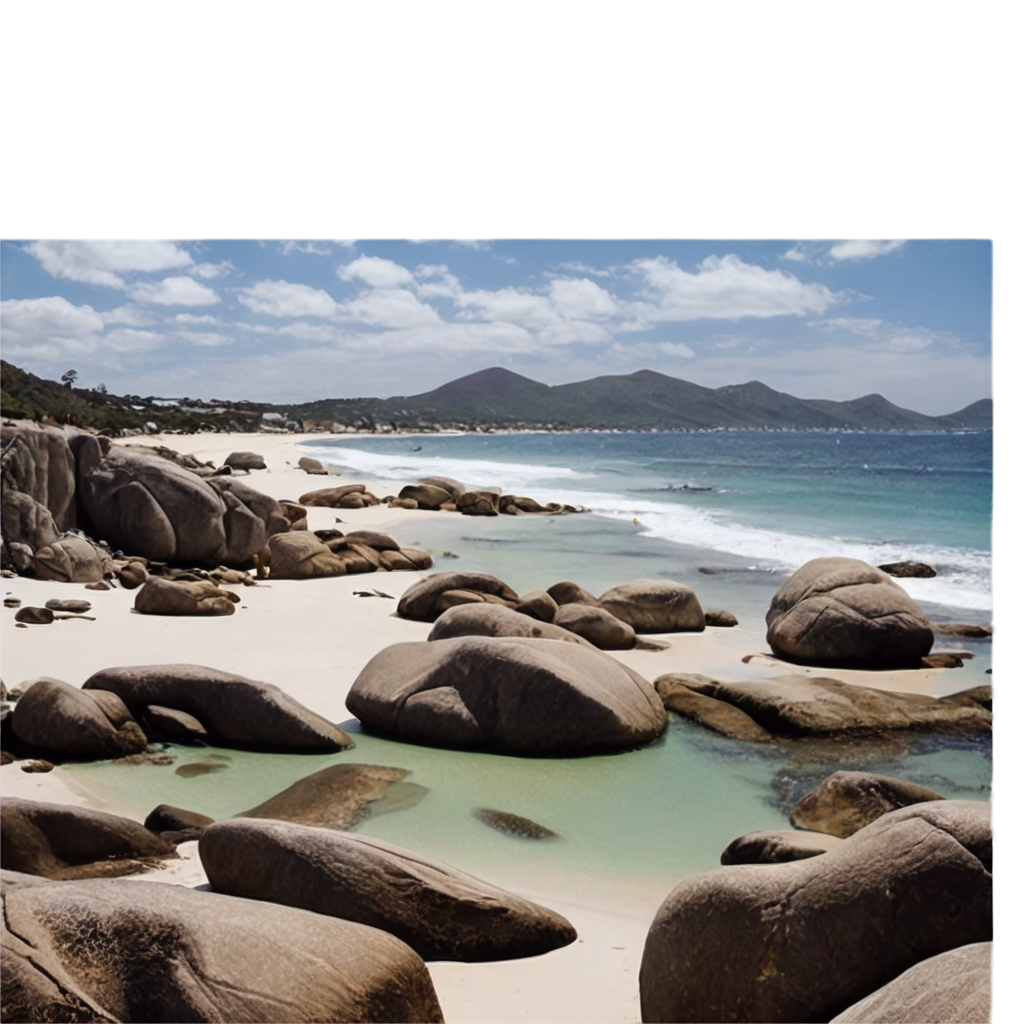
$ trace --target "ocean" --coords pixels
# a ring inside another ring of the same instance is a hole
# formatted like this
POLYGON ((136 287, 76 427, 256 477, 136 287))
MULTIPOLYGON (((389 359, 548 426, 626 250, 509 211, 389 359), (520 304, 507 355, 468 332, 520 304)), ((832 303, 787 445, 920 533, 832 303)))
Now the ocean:
MULTIPOLYGON (((770 598, 789 572, 818 555, 850 555, 875 563, 913 559, 934 566, 936 578, 899 581, 936 621, 991 622, 992 439, 990 434, 717 432, 649 434, 604 433, 354 436, 303 444, 302 449, 349 478, 409 481, 431 474, 591 509, 588 514, 478 518, 408 514, 392 532, 403 545, 427 548, 437 568, 491 571, 521 592, 569 578, 596 593, 635 578, 671 578, 693 586, 704 606, 731 609, 745 626, 761 630, 770 598)), ((81 783, 141 816, 162 802, 224 817, 256 804, 304 776, 338 760, 405 767, 426 793, 416 805, 364 821, 358 831, 405 846, 537 899, 600 906, 617 913, 649 913, 682 877, 715 868, 726 844, 748 830, 788 827, 788 812, 799 798, 837 768, 872 770, 918 783, 951 798, 990 799, 991 742, 930 738, 843 751, 747 744, 719 737, 671 714, 669 730, 652 746, 623 754, 569 759, 531 759, 434 749, 363 734, 354 719, 340 723, 357 741, 354 749, 331 756, 274 755, 175 746, 176 766, 136 768, 99 763, 74 767, 81 783), (497 833, 472 816, 479 806, 529 817, 559 833, 554 841, 531 841, 497 833), (175 768, 213 753, 223 756, 229 769, 186 779, 175 768)), ((973 660, 942 675, 945 693, 989 682, 990 643, 957 641, 947 645, 976 654, 973 660)), ((388 579, 392 594, 402 593, 398 574, 388 579)), ((329 481, 310 477, 311 488, 329 481)))

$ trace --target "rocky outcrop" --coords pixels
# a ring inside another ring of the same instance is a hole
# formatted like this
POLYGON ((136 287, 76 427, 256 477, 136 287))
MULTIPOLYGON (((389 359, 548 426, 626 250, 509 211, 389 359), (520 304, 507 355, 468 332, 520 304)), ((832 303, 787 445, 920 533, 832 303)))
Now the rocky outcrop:
POLYGON ((44 679, 35 683, 17 702, 11 717, 11 727, 14 737, 32 752, 43 754, 52 760, 89 760, 114 758, 143 751, 147 745, 147 738, 135 722, 130 720, 113 723, 101 705, 82 690, 59 680, 44 679))
MULTIPOLYGON (((2 446, 2 489, 5 495, 9 492, 21 492, 49 511, 56 530, 60 533, 78 526, 76 495, 75 461, 68 443, 68 434, 62 428, 48 427, 25 422, 16 425, 4 425, 0 430, 2 446)), ((4 540, 24 539, 7 534, 8 523, 5 515, 4 528, 4 540)))
POLYGON ((412 585, 402 596, 397 609, 400 616, 418 621, 433 622, 447 609, 459 604, 476 603, 488 603, 503 604, 511 608, 518 603, 518 594, 497 577, 484 573, 447 571, 434 574, 412 585))
POLYGON ((64 582, 92 583, 114 575, 114 564, 108 550, 93 543, 86 538, 75 535, 67 535, 35 551, 31 566, 33 574, 42 579, 64 582))
POLYGON ((837 848, 844 841, 836 836, 810 831, 788 830, 760 830, 745 834, 732 841, 721 854, 720 861, 722 865, 783 863, 819 856, 837 848))
POLYGON ((681 685, 697 693, 738 709, 771 735, 783 738, 822 737, 875 734, 900 730, 931 731, 969 735, 985 734, 991 730, 992 714, 974 702, 964 705, 916 694, 893 693, 846 683, 825 677, 777 676, 754 682, 724 682, 693 674, 667 674, 655 680, 655 687, 664 694, 681 685))
POLYGON ((875 992, 831 1019, 833 1024, 872 1024, 877 1021, 892 1024, 918 1024, 925 1021, 955 1021, 964 1024, 987 1024, 991 1017, 992 942, 983 942, 964 945, 921 961, 875 992))
POLYGON ((333 724, 303 706, 274 685, 202 666, 171 664, 105 669, 93 674, 84 684, 84 689, 108 690, 117 694, 137 718, 149 704, 180 709, 197 718, 220 745, 259 749, 327 752, 339 750, 351 745, 351 739, 333 724))
POLYGON ((654 740, 668 723, 661 701, 652 687, 636 673, 601 652, 580 645, 551 640, 496 637, 463 637, 394 645, 377 654, 363 669, 350 689, 345 705, 367 728, 407 741, 429 745, 531 756, 565 756, 636 747, 654 740))
POLYGON ((431 641, 466 636, 517 637, 550 639, 591 646, 587 640, 568 629, 527 616, 506 606, 487 603, 473 603, 451 607, 436 619, 427 639, 431 641))
POLYGON ((109 440, 82 433, 73 438, 70 446, 75 457, 79 512, 93 535, 129 553, 152 559, 200 566, 251 566, 253 554, 261 550, 271 534, 288 529, 289 522, 276 505, 250 489, 217 477, 217 485, 158 455, 113 445, 109 440))
POLYGON ((212 616, 233 614, 239 599, 236 594, 204 581, 196 582, 179 582, 151 577, 143 583, 135 598, 134 609, 141 614, 182 616, 212 616))
POLYGON ((412 806, 427 793, 424 787, 402 781, 409 775, 408 770, 384 766, 359 764, 335 764, 305 777, 255 807, 239 813, 235 817, 275 819, 304 825, 341 830, 352 830, 363 820, 384 811, 412 806))
POLYGON ((730 866, 688 878, 675 889, 659 909, 648 934, 640 971, 641 1010, 643 1021, 739 1021, 758 1022, 827 1020, 875 991, 910 965, 967 943, 992 940, 991 835, 987 804, 969 801, 939 801, 896 810, 867 826, 829 853, 792 863, 730 866))
POLYGON ((895 778, 862 771, 839 771, 832 774, 799 802, 790 814, 790 822, 795 828, 812 830, 844 838, 848 837, 888 812, 917 803, 944 799, 942 795, 921 786, 895 778))
POLYGON ((918 667, 921 659, 930 652, 934 637, 928 617, 888 574, 859 560, 847 558, 817 558, 805 564, 785 581, 773 598, 766 616, 768 641, 775 655, 800 663, 851 668, 888 669, 918 667))
POLYGON ((612 588, 601 595, 599 601, 602 607, 632 627, 636 633, 695 632, 703 631, 705 627, 704 611, 694 591, 686 585, 664 580, 639 580, 612 588))
POLYGON ((271 578, 285 578, 294 579, 328 577, 344 575, 348 572, 345 562, 336 555, 313 532, 293 530, 286 533, 278 534, 270 538, 263 561, 268 567, 271 578))
POLYGON ((538 955, 563 946, 577 939, 574 927, 560 915, 501 890, 449 866, 377 839, 288 823, 244 818, 210 825, 200 838, 199 853, 213 889, 250 899, 267 900, 367 924, 396 935, 427 960, 491 961, 538 955))
POLYGON ((656 679, 654 685, 666 708, 708 729, 730 738, 754 742, 769 742, 775 737, 747 713, 727 701, 700 693, 695 687, 714 682, 707 677, 697 674, 674 673, 661 676, 656 679))
POLYGON ((401 941, 376 929, 311 912, 151 882, 99 881, 52 883, 4 871, 2 979, 5 1021, 190 1021, 308 1022, 325 1021, 443 1021, 436 994, 423 960, 401 941))
POLYGON ((177 856, 174 846, 136 822, 117 815, 73 806, 40 802, 12 797, 0 800, 0 828, 4 837, 0 849, 0 864, 4 869, 55 879, 102 877, 134 873, 152 867, 159 859, 177 856))

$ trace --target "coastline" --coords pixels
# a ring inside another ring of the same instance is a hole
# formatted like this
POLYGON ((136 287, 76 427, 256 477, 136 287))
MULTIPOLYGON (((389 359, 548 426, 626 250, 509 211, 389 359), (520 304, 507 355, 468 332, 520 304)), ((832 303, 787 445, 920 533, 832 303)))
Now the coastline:
MULTIPOLYGON (((20 578, 4 580, 5 596, 20 597, 23 604, 43 604, 51 597, 86 597, 96 621, 62 620, 45 629, 15 629, 12 612, 3 617, 3 674, 8 687, 37 676, 51 676, 79 686, 96 670, 114 665, 185 662, 207 665, 273 683, 316 712, 339 724, 350 718, 343 701, 355 677, 372 656, 389 644, 426 638, 430 625, 396 617, 394 600, 356 597, 353 592, 373 586, 397 599, 413 582, 447 566, 435 564, 433 570, 311 580, 270 580, 236 591, 242 600, 234 615, 204 619, 134 615, 134 593, 117 587, 105 592, 86 591, 84 586, 20 578)), ((498 963, 439 963, 429 964, 446 1020, 587 1021, 634 1021, 640 1019, 636 978, 648 926, 666 891, 646 891, 640 882, 630 896, 594 887, 587 898, 554 898, 548 885, 534 894, 515 847, 510 847, 506 878, 489 876, 488 880, 536 899, 570 918, 579 930, 579 942, 541 957, 498 963)), ((649 680, 670 671, 696 672, 733 680, 797 674, 820 675, 823 671, 777 662, 768 651, 763 630, 742 626, 663 636, 667 650, 608 652, 649 680)), ((304 446, 339 435, 214 434, 135 437, 131 442, 167 446, 219 464, 234 450, 261 453, 269 467, 240 477, 248 485, 279 499, 290 499, 329 484, 358 481, 380 496, 398 492, 403 482, 367 478, 310 476, 297 467, 304 446)), ((14 764, 0 768, 4 795, 122 811, 117 802, 97 796, 66 770, 27 775, 14 764)), ((308 509, 309 529, 327 529, 343 518, 346 528, 381 530, 410 545, 425 517, 451 519, 452 513, 402 510, 380 505, 357 510, 308 509)), ((937 693, 943 670, 879 672, 828 670, 829 677, 897 692, 937 693)), ((206 883, 193 842, 178 848, 182 859, 136 879, 194 886, 206 883)))

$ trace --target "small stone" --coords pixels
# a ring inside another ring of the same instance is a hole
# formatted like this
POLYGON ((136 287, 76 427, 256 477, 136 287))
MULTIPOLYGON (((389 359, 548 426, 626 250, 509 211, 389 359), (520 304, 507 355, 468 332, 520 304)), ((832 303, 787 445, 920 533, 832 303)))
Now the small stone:
POLYGON ((54 614, 51 609, 32 606, 27 606, 18 611, 15 618, 17 623, 26 624, 51 624, 54 620, 54 614))
POLYGON ((42 759, 33 759, 31 760, 26 760, 20 763, 20 767, 22 771, 30 773, 44 773, 52 771, 55 767, 53 763, 42 759))
POLYGON ((4 607, 11 608, 18 608, 21 604, 21 599, 13 597, 9 597, 4 599, 4 607))
POLYGON ((46 602, 45 607, 55 612, 65 612, 79 614, 88 612, 92 607, 89 601, 78 599, 51 599, 46 602))
POLYGON ((107 591, 111 589, 110 585, 104 581, 98 581, 86 585, 85 589, 96 591, 107 591))

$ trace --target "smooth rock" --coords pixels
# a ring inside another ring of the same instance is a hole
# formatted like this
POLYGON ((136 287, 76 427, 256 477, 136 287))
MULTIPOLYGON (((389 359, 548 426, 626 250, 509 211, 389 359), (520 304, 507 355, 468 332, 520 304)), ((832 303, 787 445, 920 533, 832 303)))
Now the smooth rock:
POLYGON ((455 604, 446 604, 443 598, 446 593, 454 591, 480 595, 481 601, 488 597, 497 598, 499 602, 512 606, 518 602, 518 596, 507 584, 490 574, 469 572, 446 571, 434 574, 413 584, 401 597, 398 607, 398 614, 402 617, 427 622, 434 622, 443 611, 455 604))
POLYGON ((612 588, 601 595, 599 601, 603 608, 631 626, 638 633, 693 632, 703 631, 705 627, 704 610, 691 587, 667 580, 638 580, 612 588))
POLYGON ((773 598, 766 616, 768 642, 776 656, 805 664, 865 669, 894 669, 918 667, 931 648, 934 638, 928 617, 889 575, 855 558, 817 558, 806 563, 784 582, 773 598))
POLYGON ((720 861, 722 865, 782 863, 819 856, 835 849, 844 841, 839 837, 818 832, 817 831, 781 830, 759 830, 744 834, 731 842, 721 854, 720 861))
POLYGON ((696 691, 692 686, 712 682, 708 677, 695 674, 672 673, 659 676, 653 684, 667 709, 719 734, 736 739, 754 742, 769 742, 775 737, 744 711, 734 705, 696 691))
POLYGON ((551 639, 590 646, 589 642, 577 634, 560 626, 536 620, 506 606, 487 603, 472 603, 449 608, 437 618, 427 638, 431 641, 463 636, 519 637, 551 639))
POLYGON ((349 691, 345 706, 369 729, 407 741, 431 745, 530 756, 568 756, 637 747, 653 741, 664 730, 668 719, 656 691, 640 676, 604 653, 581 645, 552 640, 498 637, 462 637, 435 641, 396 644, 378 653, 363 669, 349 691))
POLYGON ((143 751, 147 745, 147 739, 135 721, 128 720, 116 728, 98 703, 82 690, 59 680, 39 680, 17 700, 12 717, 12 731, 18 740, 34 751, 45 753, 49 759, 70 759, 91 760, 112 758, 143 751))
POLYGON ((538 955, 576 941, 576 930, 562 916, 418 853, 369 837, 276 821, 243 818, 209 825, 199 841, 199 853, 211 884, 216 890, 251 899, 270 900, 377 927, 403 940, 427 960, 491 961, 538 955))
POLYGON ((83 689, 111 690, 137 715, 152 704, 179 709, 199 719, 220 745, 247 747, 259 749, 332 752, 350 746, 352 741, 342 730, 305 707, 274 685, 202 666, 171 664, 110 668, 96 672, 85 683, 83 689))
POLYGON ((639 974, 642 1021, 704 1021, 785 1022, 827 1020, 874 992, 911 964, 968 943, 992 940, 992 876, 977 852, 991 840, 987 806, 971 801, 941 801, 904 808, 876 820, 827 854, 790 863, 730 866, 688 878, 671 893, 657 913, 648 934, 639 974))
POLYGON ((134 609, 141 614, 183 616, 214 616, 234 614, 239 598, 231 592, 207 582, 179 582, 151 577, 140 588, 134 602, 134 609))
POLYGON ((964 945, 921 961, 875 992, 833 1018, 831 1024, 921 1024, 925 1022, 959 1022, 963 1024, 986 1024, 991 1018, 992 942, 964 945))
POLYGON ((492 829, 517 838, 524 838, 533 840, 555 838, 558 834, 549 828, 522 816, 498 810, 485 808, 477 808, 472 811, 474 817, 492 829))
POLYGON ((138 823, 122 816, 80 807, 8 797, 0 801, 0 813, 3 842, 0 846, 0 864, 4 869, 56 879, 103 877, 133 873, 152 867, 155 861, 177 856, 174 847, 138 823))
POLYGON ((554 624, 585 639, 598 648, 604 650, 626 650, 636 646, 637 637, 633 628, 603 608, 591 606, 583 603, 568 603, 559 606, 555 615, 554 624))
POLYGON ((2 979, 5 1021, 242 1021, 255 1023, 345 1021, 378 1022, 443 1020, 431 979, 421 958, 399 940, 376 929, 310 912, 153 882, 99 881, 52 883, 4 871, 2 979))

